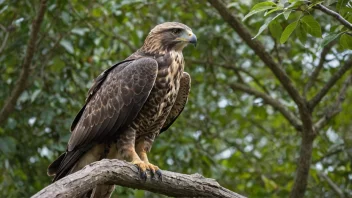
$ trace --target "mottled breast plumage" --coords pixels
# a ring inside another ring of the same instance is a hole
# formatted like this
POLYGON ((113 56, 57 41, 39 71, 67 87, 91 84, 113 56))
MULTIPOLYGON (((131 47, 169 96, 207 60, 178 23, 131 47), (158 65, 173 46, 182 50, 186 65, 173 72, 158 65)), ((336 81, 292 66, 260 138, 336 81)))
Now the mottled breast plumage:
MULTIPOLYGON (((149 170, 161 178, 161 173, 159 168, 149 162, 147 154, 150 150, 156 136, 168 129, 181 113, 187 101, 190 88, 190 77, 184 70, 184 62, 182 51, 188 44, 196 44, 197 39, 190 28, 182 23, 174 22, 167 22, 158 25, 152 29, 146 38, 142 47, 123 61, 116 64, 106 70, 95 80, 93 85, 88 92, 88 96, 84 105, 74 120, 71 127, 71 135, 65 152, 48 167, 48 174, 54 177, 53 181, 58 180, 81 169, 86 165, 104 158, 125 160, 138 166, 142 177, 147 177, 146 171, 149 170)), ((84 195, 88 197, 103 197, 110 194, 115 186, 106 184, 96 186, 84 195)))
POLYGON ((184 69, 183 58, 182 53, 172 51, 156 58, 158 65, 158 71, 156 80, 151 92, 146 102, 140 112, 139 115, 133 123, 132 126, 136 129, 137 133, 137 137, 140 136, 151 134, 157 135, 164 123, 172 107, 175 102, 180 85, 180 79, 184 69))

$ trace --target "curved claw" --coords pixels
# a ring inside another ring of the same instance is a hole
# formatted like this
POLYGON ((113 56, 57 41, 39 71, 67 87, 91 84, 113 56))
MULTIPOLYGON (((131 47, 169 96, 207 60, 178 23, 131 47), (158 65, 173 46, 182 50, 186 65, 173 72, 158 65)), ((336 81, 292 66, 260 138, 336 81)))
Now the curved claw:
POLYGON ((158 180, 159 178, 162 182, 162 173, 159 168, 155 173, 158 175, 158 180))
POLYGON ((151 179, 155 179, 155 171, 154 170, 150 170, 151 175, 151 179))
POLYGON ((147 180, 147 170, 150 170, 151 178, 154 179, 156 174, 161 181, 162 181, 162 174, 159 168, 156 166, 147 162, 139 161, 134 161, 136 162, 132 162, 138 169, 140 176, 141 179, 145 181, 147 180))
POLYGON ((147 174, 146 169, 147 171, 147 165, 142 161, 135 161, 137 162, 132 162, 132 164, 134 164, 138 169, 139 174, 141 179, 145 181, 147 180, 147 174))
POLYGON ((152 179, 156 179, 155 176, 156 175, 158 175, 158 179, 162 178, 161 177, 161 172, 159 168, 159 167, 149 163, 148 164, 147 170, 150 170, 151 176, 152 179))
POLYGON ((145 171, 141 171, 140 169, 139 173, 140 171, 140 178, 145 181, 147 180, 147 172, 145 171))

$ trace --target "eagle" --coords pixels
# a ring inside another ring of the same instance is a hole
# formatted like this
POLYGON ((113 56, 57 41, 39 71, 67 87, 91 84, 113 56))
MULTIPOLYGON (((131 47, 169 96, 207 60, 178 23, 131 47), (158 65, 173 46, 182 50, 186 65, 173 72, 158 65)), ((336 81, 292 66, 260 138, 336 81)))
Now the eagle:
MULTIPOLYGON (((97 77, 89 91, 84 105, 75 118, 71 126, 71 135, 65 152, 49 165, 47 172, 49 176, 54 176, 53 182, 58 180, 81 169, 86 165, 105 158, 125 160, 137 166, 143 179, 147 178, 146 170, 150 171, 152 178, 156 175, 161 178, 162 174, 158 167, 149 162, 147 154, 151 149, 155 138, 170 127, 184 109, 190 90, 190 75, 184 71, 184 59, 182 51, 189 43, 196 45, 197 37, 188 26, 178 22, 165 22, 154 27, 147 36, 141 48, 124 60, 107 69, 97 77)), ((114 186, 102 185, 96 187, 88 193, 93 197, 101 197, 110 196, 114 186)))

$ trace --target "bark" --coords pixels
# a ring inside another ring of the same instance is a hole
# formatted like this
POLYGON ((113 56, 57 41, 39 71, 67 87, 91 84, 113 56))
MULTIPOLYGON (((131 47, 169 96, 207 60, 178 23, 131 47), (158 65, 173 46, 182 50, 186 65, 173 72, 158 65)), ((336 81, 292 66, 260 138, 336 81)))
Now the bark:
POLYGON ((329 176, 323 173, 319 173, 319 175, 322 179, 326 180, 326 181, 336 194, 341 198, 345 198, 345 196, 343 190, 339 188, 339 186, 332 181, 329 177, 327 177, 329 176))
POLYGON ((316 136, 305 135, 310 133, 304 131, 305 136, 304 134, 302 137, 298 163, 297 166, 296 172, 296 176, 293 187, 291 191, 290 196, 292 198, 303 198, 307 187, 309 172, 311 163, 312 153, 313 144, 314 138, 316 136))
POLYGON ((202 65, 209 64, 219 66, 224 68, 233 70, 237 70, 248 75, 249 76, 253 79, 255 83, 265 91, 265 93, 259 91, 248 85, 241 83, 231 83, 230 86, 233 90, 240 90, 244 92, 255 96, 263 99, 265 103, 270 105, 280 112, 287 120, 297 131, 301 131, 302 127, 300 122, 293 113, 286 108, 280 101, 273 98, 269 95, 269 91, 262 85, 260 84, 259 80, 254 77, 251 73, 239 67, 234 66, 234 64, 230 65, 231 64, 223 64, 216 62, 203 61, 199 60, 187 59, 187 63, 188 62, 199 64, 204 64, 202 65))
POLYGON ((36 49, 36 45, 39 32, 44 16, 46 9, 46 0, 42 0, 40 6, 36 19, 33 21, 29 40, 27 46, 26 53, 22 66, 22 70, 19 78, 16 82, 15 86, 12 91, 10 95, 6 100, 3 107, 0 112, 0 124, 3 124, 7 119, 14 109, 16 104, 19 97, 26 88, 27 84, 28 78, 30 75, 30 68, 33 57, 36 49))
POLYGON ((326 57, 329 52, 333 46, 334 45, 336 44, 336 41, 332 41, 334 42, 331 42, 323 48, 323 49, 320 55, 320 59, 318 64, 316 68, 313 71, 311 75, 308 80, 307 84, 305 85, 303 94, 305 98, 309 90, 314 84, 314 83, 318 77, 319 74, 323 67, 326 60, 326 57))
POLYGON ((341 112, 342 108, 342 104, 346 97, 346 92, 347 94, 348 87, 352 82, 352 73, 345 81, 343 84, 335 103, 329 108, 326 111, 326 112, 319 121, 316 122, 314 126, 316 130, 319 130, 326 126, 331 119, 339 113, 341 112))
POLYGON ((249 30, 244 26, 239 18, 234 14, 228 10, 225 4, 220 0, 207 0, 213 7, 217 9, 219 13, 222 17, 237 33, 255 53, 266 65, 272 72, 280 82, 285 89, 293 100, 297 105, 299 109, 304 108, 305 104, 303 99, 300 95, 298 91, 292 83, 292 81, 286 73, 281 67, 267 51, 263 44, 256 39, 252 39, 253 37, 249 30))
POLYGON ((140 179, 137 167, 129 163, 118 160, 111 160, 105 159, 86 166, 81 170, 62 179, 48 186, 32 196, 32 198, 47 197, 75 197, 81 195, 100 184, 113 184, 131 188, 141 189, 169 196, 178 197, 199 197, 244 198, 244 197, 221 186, 213 179, 205 178, 198 174, 188 175, 166 171, 162 171, 162 179, 150 179, 149 175, 146 181, 140 179))
POLYGON ((341 79, 346 72, 352 68, 352 57, 350 57, 345 63, 342 67, 340 67, 338 71, 333 74, 333 75, 324 86, 309 102, 309 106, 312 111, 316 106, 316 105, 320 103, 320 102, 326 95, 329 91, 337 82, 337 81, 341 79))
MULTIPOLYGON (((281 64, 275 61, 271 54, 267 52, 263 44, 257 40, 253 40, 250 32, 242 23, 238 16, 237 16, 227 8, 223 1, 219 0, 207 0, 219 13, 222 17, 237 33, 255 53, 266 65, 276 77, 295 103, 297 105, 302 123, 302 141, 300 147, 300 151, 294 184, 290 196, 294 198, 300 198, 304 196, 306 190, 312 154, 312 147, 314 139, 316 135, 316 131, 314 130, 312 118, 312 112, 307 102, 300 94, 297 89, 293 84, 292 81, 283 69, 281 64)), ((320 99, 327 93, 328 89, 320 94, 318 99, 320 99)), ((334 85, 335 79, 334 80, 328 85, 334 85)))
POLYGON ((234 89, 232 90, 240 90, 244 92, 255 96, 263 99, 265 103, 270 105, 280 112, 288 121, 297 131, 301 131, 302 129, 301 123, 298 120, 295 116, 295 115, 290 112, 281 102, 262 92, 256 90, 248 86, 238 83, 233 82, 233 83, 230 84, 230 87, 234 89))
POLYGON ((7 41, 8 41, 9 34, 9 30, 2 25, 0 23, 0 27, 5 33, 6 31, 5 38, 4 37, 3 41, 0 47, 0 55, 4 49, 5 49, 7 41))
POLYGON ((336 19, 343 25, 347 28, 351 30, 352 30, 352 24, 347 20, 341 16, 341 15, 334 11, 329 9, 321 4, 319 4, 314 7, 314 8, 320 10, 325 13, 335 18, 336 19))

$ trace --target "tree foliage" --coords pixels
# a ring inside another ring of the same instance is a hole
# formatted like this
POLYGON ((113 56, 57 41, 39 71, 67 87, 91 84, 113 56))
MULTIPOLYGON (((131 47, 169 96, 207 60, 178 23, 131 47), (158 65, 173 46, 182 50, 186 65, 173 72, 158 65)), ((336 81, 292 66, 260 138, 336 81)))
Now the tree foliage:
MULTIPOLYGON (((288 197, 294 185, 302 137, 302 119, 299 106, 268 67, 242 39, 240 34, 231 27, 210 3, 203 1, 108 1, 48 0, 47 10, 38 35, 37 46, 30 67, 30 74, 24 90, 15 103, 15 109, 0 126, 0 196, 5 197, 28 197, 49 184, 51 179, 46 174, 46 169, 50 162, 63 152, 70 135, 69 126, 84 102, 86 94, 95 77, 114 63, 122 60, 139 48, 150 29, 159 23, 167 21, 179 21, 191 27, 198 38, 198 46, 194 48, 190 46, 184 50, 186 69, 192 76, 192 88, 188 104, 183 113, 168 131, 160 135, 155 142, 150 155, 150 160, 162 169, 189 174, 197 172, 205 176, 216 179, 221 185, 238 193, 252 197, 288 197)), ((348 22, 352 23, 352 6, 350 1, 343 0, 315 1, 284 0, 276 1, 223 1, 230 12, 241 18, 243 24, 253 35, 255 42, 261 42, 265 49, 290 79, 305 101, 317 101, 310 115, 317 133, 314 140, 306 193, 306 197, 352 197, 352 138, 351 111, 352 96, 350 67, 346 64, 351 62, 352 30, 338 19, 326 12, 325 8, 336 13, 348 22), (333 83, 322 98, 316 97, 329 82, 333 83), (344 72, 334 81, 329 81, 340 72, 344 72)), ((11 94, 21 73, 32 24, 39 9, 37 1, 6 1, 0 1, 0 108, 4 106, 6 100, 11 94)), ((147 192, 117 187, 113 196, 138 197, 153 197, 157 195, 147 192)))

